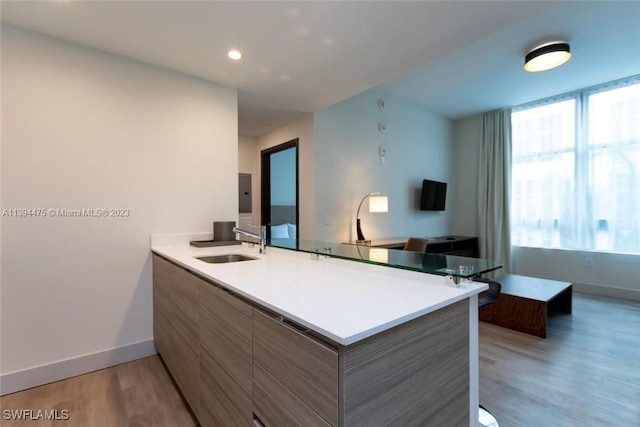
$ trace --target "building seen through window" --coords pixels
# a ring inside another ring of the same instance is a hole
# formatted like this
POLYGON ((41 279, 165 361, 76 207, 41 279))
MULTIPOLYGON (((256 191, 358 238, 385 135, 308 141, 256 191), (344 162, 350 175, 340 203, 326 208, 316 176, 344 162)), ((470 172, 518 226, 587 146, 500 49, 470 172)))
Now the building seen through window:
POLYGON ((512 170, 511 183, 512 193, 511 208, 512 244, 522 246, 640 254, 640 79, 635 78, 520 107, 512 112, 512 170))

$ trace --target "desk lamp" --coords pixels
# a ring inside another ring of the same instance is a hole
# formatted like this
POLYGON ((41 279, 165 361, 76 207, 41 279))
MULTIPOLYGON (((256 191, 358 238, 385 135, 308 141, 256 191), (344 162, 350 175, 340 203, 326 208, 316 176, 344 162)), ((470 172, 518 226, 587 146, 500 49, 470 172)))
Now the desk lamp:
POLYGON ((369 212, 376 213, 384 213, 388 212, 388 198, 385 196, 380 196, 380 192, 372 192, 363 197, 358 207, 357 211, 356 220, 357 238, 356 243, 362 244, 366 244, 371 243, 371 240, 366 240, 363 234, 361 229, 361 225, 359 217, 360 210, 363 203, 369 197, 369 212))

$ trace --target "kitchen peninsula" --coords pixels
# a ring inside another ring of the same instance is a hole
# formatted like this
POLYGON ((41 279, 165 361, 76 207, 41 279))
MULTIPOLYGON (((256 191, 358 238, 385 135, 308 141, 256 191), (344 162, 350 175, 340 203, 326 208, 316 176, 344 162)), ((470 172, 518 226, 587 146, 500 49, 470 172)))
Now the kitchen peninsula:
POLYGON ((446 286, 445 277, 268 246, 266 254, 259 254, 257 247, 242 246, 205 248, 194 248, 187 243, 165 242, 159 237, 152 239, 154 295, 154 340, 158 351, 199 421, 203 425, 279 426, 424 425, 476 426, 478 402, 478 333, 477 294, 487 288, 484 283, 464 282, 458 287, 446 286), (256 259, 211 265, 198 257, 233 253, 256 259))

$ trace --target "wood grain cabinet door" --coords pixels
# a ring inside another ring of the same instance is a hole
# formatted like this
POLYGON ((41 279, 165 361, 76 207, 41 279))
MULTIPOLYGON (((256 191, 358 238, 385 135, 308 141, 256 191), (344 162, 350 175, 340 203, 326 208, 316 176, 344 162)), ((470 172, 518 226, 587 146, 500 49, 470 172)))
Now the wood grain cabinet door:
POLYGON ((301 426, 338 426, 338 353, 335 349, 258 310, 253 310, 253 390, 254 412, 268 427, 301 426))
POLYGON ((215 285, 203 281, 200 285, 200 325, 199 329, 200 343, 200 409, 199 418, 201 425, 215 427, 248 426, 252 425, 253 414, 252 405, 252 310, 250 306, 215 285))
POLYGON ((198 327, 199 323, 198 296, 200 279, 184 269, 176 266, 175 282, 171 284, 174 290, 173 295, 174 306, 173 311, 173 343, 172 353, 175 368, 174 375, 176 380, 196 416, 199 412, 199 346, 198 327))
POLYGON ((166 260, 154 254, 153 259, 153 332, 154 344, 158 352, 169 369, 173 369, 173 361, 171 355, 171 322, 172 310, 170 281, 168 277, 168 272, 171 266, 166 260))
POLYGON ((199 320, 198 299, 198 285, 201 280, 187 271, 158 256, 154 256, 154 299, 154 323, 154 341, 168 368, 194 413, 198 414, 199 394, 199 365, 198 324, 199 320), (166 319, 163 313, 168 313, 166 319))

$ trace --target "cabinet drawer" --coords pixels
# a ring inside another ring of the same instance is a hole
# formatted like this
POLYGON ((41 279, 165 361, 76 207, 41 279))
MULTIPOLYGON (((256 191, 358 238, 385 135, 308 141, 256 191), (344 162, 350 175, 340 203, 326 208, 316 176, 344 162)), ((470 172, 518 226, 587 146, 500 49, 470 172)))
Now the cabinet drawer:
POLYGON ((326 421, 304 403, 292 392, 286 388, 267 372, 259 365, 259 364, 253 363, 253 411, 267 427, 292 427, 296 426, 315 427, 331 427, 326 421))
POLYGON ((338 413, 338 354, 336 350, 323 343, 260 311, 254 309, 253 318, 253 337, 254 387, 256 383, 256 364, 268 374, 278 383, 331 425, 337 425, 338 413))

